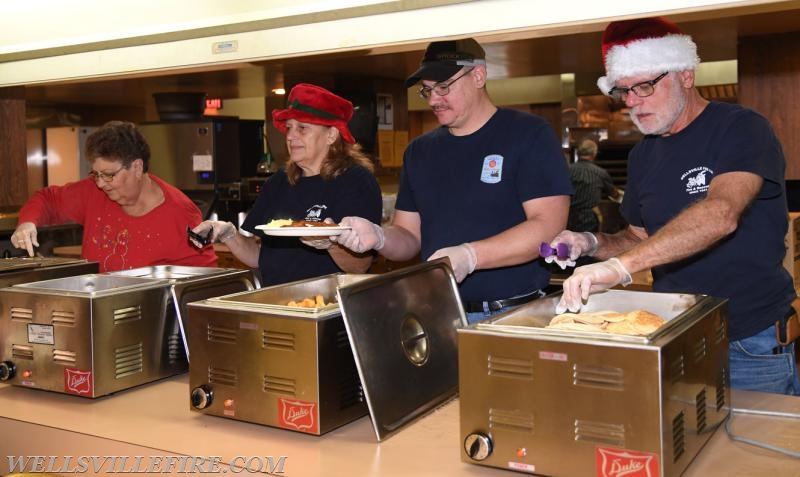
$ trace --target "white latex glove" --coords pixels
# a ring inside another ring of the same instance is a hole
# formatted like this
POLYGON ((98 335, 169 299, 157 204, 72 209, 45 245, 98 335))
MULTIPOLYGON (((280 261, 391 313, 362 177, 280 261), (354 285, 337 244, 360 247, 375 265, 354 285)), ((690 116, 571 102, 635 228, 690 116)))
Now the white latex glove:
POLYGON ((34 257, 34 246, 39 247, 36 224, 29 222, 24 222, 19 224, 10 238, 10 244, 16 248, 27 250, 29 256, 34 257))
POLYGON ((350 228, 339 235, 330 237, 330 241, 338 243, 344 247, 358 253, 362 253, 371 250, 379 250, 383 248, 385 239, 383 229, 378 225, 373 223, 366 219, 358 217, 344 217, 340 222, 341 226, 350 228))
MULTIPOLYGON (((313 248, 322 250, 326 250, 330 248, 332 244, 330 237, 301 237, 300 240, 302 243, 313 248)), ((327 218, 322 222, 332 224, 334 223, 333 219, 327 218)))
POLYGON ((591 264, 576 268, 572 275, 564 281, 562 297, 556 307, 555 314, 561 314, 568 310, 575 313, 579 312, 583 304, 588 298, 590 294, 605 290, 619 284, 626 286, 632 282, 632 277, 620 260, 615 257, 603 262, 591 264))
POLYGON ((202 222, 192 229, 192 231, 204 237, 209 237, 209 242, 205 245, 199 242, 194 238, 190 236, 190 240, 196 247, 201 248, 216 241, 224 242, 234 237, 238 232, 235 226, 229 222, 208 220, 202 222))
POLYGON ((471 243, 465 243, 458 246, 442 248, 433 253, 428 259, 428 261, 444 257, 448 257, 456 279, 458 283, 462 282, 468 275, 474 271, 477 264, 477 258, 471 243))
POLYGON ((550 263, 555 262, 563 269, 574 266, 578 258, 585 255, 592 256, 597 250, 597 238, 591 232, 573 232, 568 230, 564 230, 557 235, 550 243, 551 247, 556 248, 558 243, 563 243, 567 245, 569 249, 569 259, 561 260, 555 255, 545 257, 545 262, 550 263))

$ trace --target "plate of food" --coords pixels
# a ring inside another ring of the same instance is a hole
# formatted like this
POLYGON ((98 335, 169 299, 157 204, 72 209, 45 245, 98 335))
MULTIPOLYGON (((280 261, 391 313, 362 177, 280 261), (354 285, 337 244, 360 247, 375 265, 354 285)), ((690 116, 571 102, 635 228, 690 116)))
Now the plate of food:
POLYGON ((311 237, 328 236, 338 235, 351 227, 341 226, 335 223, 319 222, 301 220, 279 219, 275 219, 266 224, 256 226, 255 228, 263 231, 266 235, 277 236, 311 237))

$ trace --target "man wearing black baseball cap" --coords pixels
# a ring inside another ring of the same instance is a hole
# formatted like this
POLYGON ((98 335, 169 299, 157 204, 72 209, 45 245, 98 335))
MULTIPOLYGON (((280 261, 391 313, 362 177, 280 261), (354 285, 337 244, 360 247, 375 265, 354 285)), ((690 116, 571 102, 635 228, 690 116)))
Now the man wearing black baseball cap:
POLYGON ((405 82, 407 87, 422 82, 418 93, 426 101, 442 126, 414 139, 406 149, 393 222, 385 229, 362 218, 346 216, 340 224, 352 227, 335 240, 358 253, 373 249, 391 260, 410 260, 418 254, 424 259, 449 258, 469 321, 475 322, 542 296, 549 281, 549 272, 537 258, 539 243, 550 241, 566 224, 572 188, 565 160, 553 128, 542 118, 516 110, 495 107, 486 91, 487 71, 484 50, 473 38, 433 42, 428 46, 419 68, 405 82))
POLYGON ((465 67, 486 66, 484 50, 473 38, 459 40, 432 42, 426 49, 420 68, 405 80, 406 88, 411 87, 419 81, 424 79, 439 82, 445 81, 453 76, 465 67))

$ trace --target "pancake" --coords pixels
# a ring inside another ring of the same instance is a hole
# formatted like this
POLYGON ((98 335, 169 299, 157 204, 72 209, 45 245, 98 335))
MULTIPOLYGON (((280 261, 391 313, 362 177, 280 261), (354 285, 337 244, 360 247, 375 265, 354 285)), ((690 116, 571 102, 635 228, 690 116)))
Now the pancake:
POLYGON ((637 310, 626 313, 605 310, 601 311, 577 313, 566 313, 554 316, 545 328, 579 331, 597 331, 618 334, 641 336, 650 334, 664 324, 665 320, 659 316, 645 310, 637 310))

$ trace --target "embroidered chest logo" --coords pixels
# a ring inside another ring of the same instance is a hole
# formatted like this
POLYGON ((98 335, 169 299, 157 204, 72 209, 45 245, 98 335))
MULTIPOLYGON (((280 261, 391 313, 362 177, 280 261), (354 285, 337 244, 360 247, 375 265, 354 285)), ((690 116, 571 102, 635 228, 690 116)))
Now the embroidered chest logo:
POLYGON ((712 170, 705 166, 701 166, 690 169, 681 175, 681 180, 685 185, 685 190, 690 195, 707 192, 711 179, 714 174, 712 170))
POLYGON ((322 215, 324 210, 328 207, 325 205, 315 204, 307 210, 305 220, 310 221, 320 221, 324 219, 322 215))
POLYGON ((494 154, 485 157, 483 163, 480 180, 485 183, 490 184, 499 183, 502 179, 503 156, 494 154))

